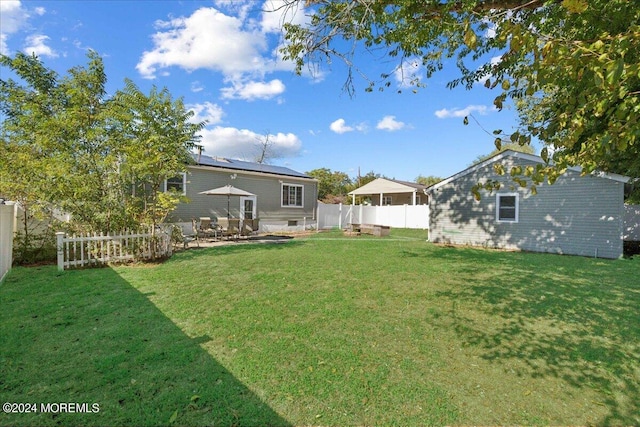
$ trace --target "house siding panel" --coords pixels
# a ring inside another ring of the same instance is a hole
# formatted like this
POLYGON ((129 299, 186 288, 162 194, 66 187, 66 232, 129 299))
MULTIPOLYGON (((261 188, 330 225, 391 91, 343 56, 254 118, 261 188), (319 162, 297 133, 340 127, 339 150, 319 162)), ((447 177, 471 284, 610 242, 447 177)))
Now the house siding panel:
MULTIPOLYGON (((569 171, 552 185, 544 184, 537 187, 538 195, 532 195, 529 189, 515 188, 509 176, 498 176, 493 169, 493 164, 489 164, 452 181, 433 191, 431 207, 431 227, 430 234, 432 241, 500 248, 611 258, 618 258, 622 252, 623 184, 613 180, 592 176, 581 177, 578 172, 569 171), (483 192, 481 201, 475 201, 470 190, 477 182, 486 182, 487 177, 501 181, 503 185, 499 193, 517 192, 519 196, 519 222, 512 223, 496 221, 496 195, 483 192)), ((537 164, 528 160, 513 158, 506 158, 501 161, 507 168, 516 164, 524 166, 537 164)))
MULTIPOLYGON (((317 184, 314 180, 294 177, 261 176, 248 173, 243 174, 239 171, 215 171, 202 168, 190 168, 187 177, 187 196, 190 203, 180 203, 170 216, 169 220, 175 222, 187 222, 194 218, 206 216, 214 218, 227 217, 227 197, 197 194, 200 192, 230 184, 243 190, 256 194, 257 218, 262 222, 279 223, 291 221, 305 221, 310 222, 315 219, 315 215, 317 184), (304 186, 303 207, 281 207, 281 182, 295 184, 304 186), (236 175, 235 179, 231 179, 231 175, 236 175)), ((240 197, 231 196, 229 203, 231 217, 240 217, 240 197)))

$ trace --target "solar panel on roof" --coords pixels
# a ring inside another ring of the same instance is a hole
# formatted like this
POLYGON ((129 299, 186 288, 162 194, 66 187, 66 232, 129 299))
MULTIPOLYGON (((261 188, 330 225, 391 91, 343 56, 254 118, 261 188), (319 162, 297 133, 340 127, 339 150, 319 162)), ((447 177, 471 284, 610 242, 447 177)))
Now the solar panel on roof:
POLYGON ((304 178, 313 178, 307 175, 285 167, 263 164, 232 159, 214 157, 202 155, 191 154, 198 165, 210 166, 238 170, 267 173, 304 178))

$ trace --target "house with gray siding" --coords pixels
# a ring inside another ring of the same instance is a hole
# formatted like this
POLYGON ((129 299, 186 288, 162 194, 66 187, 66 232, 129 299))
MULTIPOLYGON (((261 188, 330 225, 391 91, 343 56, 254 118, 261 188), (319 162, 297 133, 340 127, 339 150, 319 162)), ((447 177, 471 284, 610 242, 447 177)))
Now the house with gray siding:
POLYGON ((522 188, 510 179, 510 174, 498 175, 493 166, 501 163, 507 171, 513 166, 535 166, 544 162, 540 157, 509 150, 468 168, 428 188, 430 211, 430 240, 434 242, 563 254, 617 258, 623 254, 624 186, 630 178, 619 175, 599 173, 582 176, 579 169, 569 169, 552 185, 544 183, 537 186, 537 194, 533 195, 529 188, 522 188), (471 191, 474 185, 488 180, 501 181, 501 188, 491 193, 485 191, 481 192, 481 200, 476 201, 471 191))
POLYGON ((189 165, 186 172, 165 182, 165 189, 174 188, 190 199, 188 203, 180 203, 168 218, 169 222, 186 224, 201 217, 209 217, 214 221, 222 217, 259 219, 260 231, 270 231, 297 230, 314 226, 316 221, 317 201, 317 180, 309 176, 285 167, 248 162, 224 158, 201 155, 194 155, 195 164, 189 165), (245 197, 231 196, 228 202, 227 196, 212 196, 198 193, 230 184, 255 195, 245 197))

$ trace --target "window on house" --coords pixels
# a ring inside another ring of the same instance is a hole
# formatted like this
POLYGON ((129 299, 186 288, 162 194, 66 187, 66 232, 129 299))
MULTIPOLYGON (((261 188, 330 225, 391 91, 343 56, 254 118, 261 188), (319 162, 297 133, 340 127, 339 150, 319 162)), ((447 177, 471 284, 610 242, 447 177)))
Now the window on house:
POLYGON ((519 199, 517 193, 509 193, 505 194, 497 194, 496 198, 497 216, 497 222, 518 222, 519 206, 519 199))
POLYGON ((186 195, 186 173, 182 173, 174 177, 170 178, 165 181, 165 191, 168 191, 172 189, 183 195, 186 195))
POLYGON ((282 201, 281 205, 284 207, 303 207, 303 185, 286 184, 282 184, 282 201))
POLYGON ((382 206, 392 205, 392 196, 383 196, 382 202, 382 206))

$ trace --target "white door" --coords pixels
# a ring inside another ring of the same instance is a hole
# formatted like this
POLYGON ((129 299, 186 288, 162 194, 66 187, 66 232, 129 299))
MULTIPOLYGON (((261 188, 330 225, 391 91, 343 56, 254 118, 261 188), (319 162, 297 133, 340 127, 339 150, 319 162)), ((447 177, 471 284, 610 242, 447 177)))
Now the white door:
POLYGON ((240 198, 240 213, 241 219, 256 219, 257 214, 256 203, 256 196, 244 196, 240 198))

